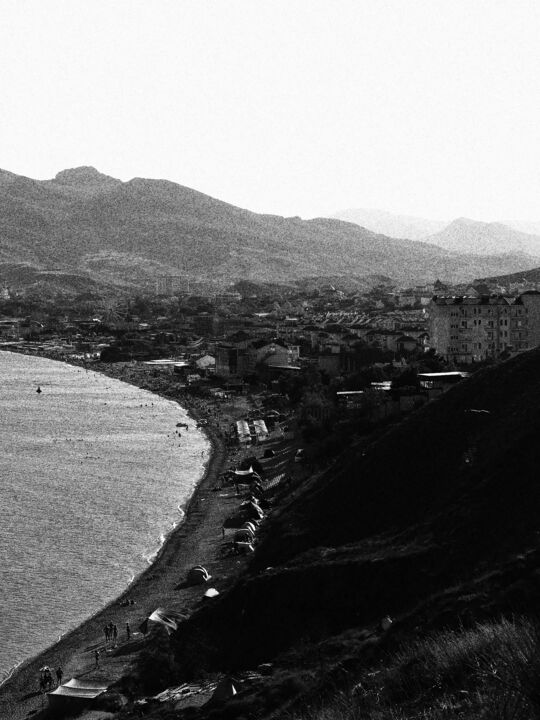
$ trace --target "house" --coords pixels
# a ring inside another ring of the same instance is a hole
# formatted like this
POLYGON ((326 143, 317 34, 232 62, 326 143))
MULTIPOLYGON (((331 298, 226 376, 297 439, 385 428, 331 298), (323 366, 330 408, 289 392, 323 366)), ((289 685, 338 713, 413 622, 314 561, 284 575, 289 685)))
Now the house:
POLYGON ((216 358, 213 356, 207 354, 195 361, 195 365, 198 371, 208 374, 214 372, 216 367, 216 358))
POLYGON ((408 335, 400 335, 396 340, 396 348, 398 352, 407 353, 413 352, 417 349, 418 345, 416 339, 408 335))
POLYGON ((277 341, 269 342, 265 340, 254 340, 242 333, 236 333, 237 342, 221 343, 216 344, 215 369, 216 374, 225 377, 235 376, 240 377, 255 373, 260 366, 271 367, 285 367, 296 366, 300 353, 299 345, 289 346, 277 341))
POLYGON ((347 391, 339 391, 336 393, 338 405, 340 408, 348 410, 358 410, 364 407, 364 390, 349 390, 347 391))
POLYGON ((456 384, 469 376, 469 372, 453 371, 451 372, 418 373, 419 386, 428 393, 429 400, 445 392, 456 384))

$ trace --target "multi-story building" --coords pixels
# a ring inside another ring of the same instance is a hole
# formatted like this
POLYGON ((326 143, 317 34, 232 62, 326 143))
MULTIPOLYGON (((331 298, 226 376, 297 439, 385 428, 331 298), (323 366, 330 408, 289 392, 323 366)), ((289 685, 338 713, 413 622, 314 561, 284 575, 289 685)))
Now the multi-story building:
POLYGON ((470 297, 466 296, 452 297, 435 296, 432 300, 429 309, 430 344, 438 353, 450 361, 465 363, 496 357, 504 351, 520 351, 540 345, 540 292, 530 291, 517 296, 493 296, 470 297))

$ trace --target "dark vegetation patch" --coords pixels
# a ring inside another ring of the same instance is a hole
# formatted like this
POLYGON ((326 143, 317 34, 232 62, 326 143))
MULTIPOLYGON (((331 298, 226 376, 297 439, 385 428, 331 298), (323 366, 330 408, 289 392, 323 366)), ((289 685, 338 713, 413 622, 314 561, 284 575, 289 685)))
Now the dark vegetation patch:
POLYGON ((282 717, 285 711, 300 719, 374 718, 400 720, 411 718, 540 718, 537 615, 540 604, 540 491, 538 482, 540 422, 540 349, 480 372, 370 442, 351 445, 333 465, 295 489, 264 525, 261 543, 248 573, 215 603, 194 614, 170 641, 179 678, 194 678, 204 673, 231 673, 270 661, 276 666, 272 678, 234 700, 230 717, 282 717), (389 613, 395 620, 389 631, 381 632, 379 620, 389 613))

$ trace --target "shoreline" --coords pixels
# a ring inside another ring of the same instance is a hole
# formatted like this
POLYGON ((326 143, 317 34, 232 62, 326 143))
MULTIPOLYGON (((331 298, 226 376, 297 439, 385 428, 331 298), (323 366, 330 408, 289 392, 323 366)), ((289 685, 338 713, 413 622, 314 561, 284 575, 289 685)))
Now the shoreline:
MULTIPOLYGON (((122 601, 136 597, 134 608, 136 614, 140 613, 150 581, 170 570, 174 560, 181 560, 185 541, 200 523, 204 523, 204 518, 199 517, 202 503, 206 500, 205 493, 212 489, 227 460, 226 444, 210 424, 201 428, 210 444, 209 456, 202 474, 186 504, 182 509, 184 515, 166 536, 151 563, 134 578, 119 595, 103 606, 75 627, 68 630, 55 643, 20 662, 0 684, 0 717, 24 717, 28 712, 28 703, 24 703, 24 708, 15 706, 21 704, 21 698, 31 700, 32 690, 36 690, 39 667, 46 664, 52 667, 65 666, 71 657, 83 647, 90 636, 100 636, 101 628, 111 615, 127 615, 122 601)), ((175 401, 196 423, 203 419, 199 410, 187 397, 178 398, 172 396, 166 377, 152 378, 151 371, 141 366, 130 366, 137 376, 130 374, 129 378, 123 377, 125 365, 115 367, 101 364, 97 367, 85 368, 149 391, 166 399, 175 401), (151 388, 153 378, 161 388, 151 388)), ((41 358, 64 362, 46 356, 41 358)), ((74 366, 81 367, 79 363, 68 363, 74 366)), ((43 700, 38 692, 37 701, 43 700)), ((35 702, 29 707, 37 707, 35 702)))

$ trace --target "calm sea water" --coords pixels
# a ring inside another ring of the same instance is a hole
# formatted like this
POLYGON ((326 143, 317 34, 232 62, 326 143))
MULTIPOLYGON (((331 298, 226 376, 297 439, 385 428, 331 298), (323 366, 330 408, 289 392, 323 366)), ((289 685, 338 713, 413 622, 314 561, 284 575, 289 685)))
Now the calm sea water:
POLYGON ((136 574, 143 570, 167 533, 181 520, 182 510, 204 470, 211 449, 206 439, 179 405, 105 376, 52 361, 0 351, 0 638, 0 679, 15 664, 42 649, 119 594, 136 574), (191 428, 178 437, 176 422, 188 422, 191 428))

